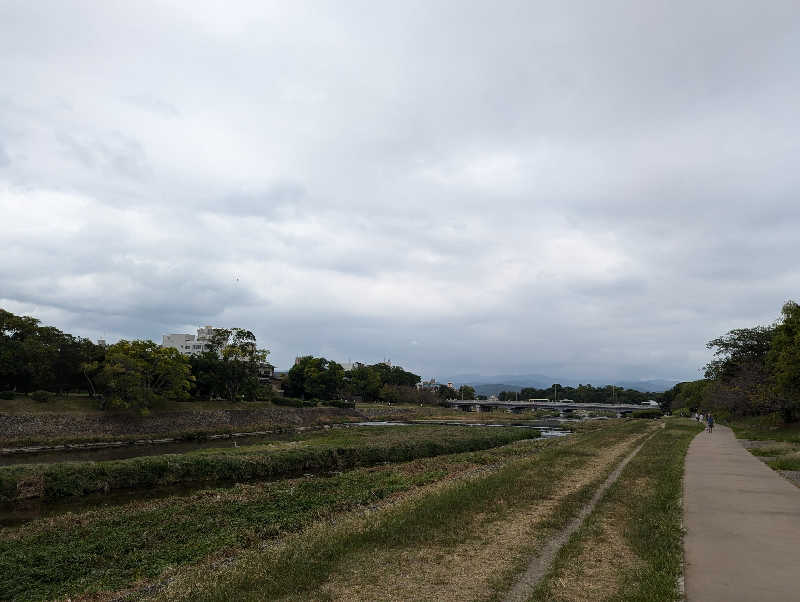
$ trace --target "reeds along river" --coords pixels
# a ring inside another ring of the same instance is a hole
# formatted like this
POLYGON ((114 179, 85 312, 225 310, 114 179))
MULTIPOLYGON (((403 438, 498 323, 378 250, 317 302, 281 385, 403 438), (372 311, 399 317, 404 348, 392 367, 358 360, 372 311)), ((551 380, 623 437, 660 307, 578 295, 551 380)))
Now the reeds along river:
MULTIPOLYGON (((69 462, 103 461, 168 454, 177 454, 206 449, 222 449, 281 441, 287 441, 297 437, 297 433, 285 432, 284 433, 256 434, 239 433, 232 435, 228 434, 198 440, 171 440, 164 442, 138 442, 130 441, 105 443, 97 447, 72 446, 60 445, 48 450, 30 452, 0 453, 0 466, 7 466, 27 464, 49 464, 69 462)), ((335 428, 430 425, 447 426, 526 428, 538 429, 542 437, 563 436, 570 432, 551 422, 544 422, 525 424, 466 423, 453 421, 427 421, 405 422, 374 421, 331 425, 335 428)))
POLYGON ((18 496, 0 505, 0 526, 13 526, 41 517, 103 506, 116 506, 130 501, 188 494, 199 489, 230 486, 238 482, 258 481, 297 477, 309 471, 323 476, 333 471, 444 454, 487 449, 522 439, 562 435, 565 431, 552 431, 546 425, 495 425, 500 428, 452 423, 454 437, 443 437, 432 430, 449 430, 449 425, 381 422, 341 425, 339 435, 334 428, 326 434, 289 435, 153 445, 148 449, 138 446, 45 454, 31 454, 36 460, 45 456, 52 461, 2 468, 5 496, 18 496), (282 449, 262 445, 277 441, 305 439, 308 444, 300 448, 282 449), (42 489, 35 495, 20 495, 19 486, 36 482, 42 489), (221 453, 199 454, 174 453, 217 448, 221 453), (58 461, 65 456, 84 463, 58 461), (127 452, 129 457, 120 462, 114 461, 127 452), (375 436, 367 435, 367 429, 375 430, 375 436), (408 436, 402 435, 408 426, 408 436), (88 454, 92 461, 85 462, 88 454))

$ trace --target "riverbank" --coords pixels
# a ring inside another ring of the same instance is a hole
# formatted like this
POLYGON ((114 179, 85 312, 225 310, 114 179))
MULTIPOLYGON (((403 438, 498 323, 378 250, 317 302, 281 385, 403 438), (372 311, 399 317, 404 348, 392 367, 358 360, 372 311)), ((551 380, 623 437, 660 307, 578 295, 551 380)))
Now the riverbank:
POLYGON ((74 445, 97 446, 130 444, 141 440, 160 441, 184 441, 236 434, 289 432, 339 423, 375 420, 401 421, 434 420, 473 423, 489 422, 507 424, 522 423, 553 416, 553 412, 536 412, 521 414, 501 412, 466 412, 438 406, 371 404, 358 404, 356 408, 315 407, 311 408, 297 408, 275 405, 269 402, 252 402, 233 404, 225 402, 165 402, 146 416, 133 412, 105 412, 97 410, 93 401, 85 397, 61 399, 53 403, 41 404, 28 399, 0 403, 0 446, 7 454, 11 448, 65 446, 74 445))
MULTIPOLYGON (((407 572, 391 544, 398 536, 414 549, 420 541, 438 542, 441 536, 470 547, 480 543, 470 535, 479 525, 481 533, 490 532, 512 509, 514 530, 523 516, 518 512, 554 500, 580 500, 581 484, 594 482, 639 437, 654 426, 650 421, 599 421, 574 437, 523 439, 481 451, 466 451, 403 462, 387 457, 388 463, 323 477, 306 477, 218 489, 204 489, 154 500, 129 501, 123 505, 71 512, 0 531, 0 599, 37 600, 69 597, 73 599, 148 599, 161 596, 193 597, 195 576, 227 575, 228 568, 245 566, 272 548, 293 552, 285 560, 310 552, 310 557, 282 575, 288 588, 295 577, 303 597, 313 592, 306 588, 306 578, 316 579, 314 570, 300 578, 308 562, 317 563, 322 548, 307 547, 330 528, 347 537, 341 552, 368 571, 381 566, 407 572), (365 537, 371 525, 388 538, 374 548, 365 537), (370 563, 368 549, 378 553, 370 563)), ((469 437, 485 429, 488 435, 525 435, 529 429, 396 426, 398 443, 407 442, 411 429, 419 432, 419 445, 456 444, 459 430, 469 437)), ((500 540, 486 552, 506 559, 503 549, 529 543, 524 537, 509 546, 506 531, 497 534, 500 540)), ((336 560, 319 575, 332 575, 345 566, 336 560)), ((566 501, 546 513, 569 513, 571 506, 566 501)), ((324 545, 329 552, 343 542, 338 536, 324 545)), ((383 432, 383 426, 364 434, 370 441, 383 432)), ((426 578, 419 583, 431 586, 426 578)))
POLYGON ((291 477, 309 473, 340 471, 387 462, 400 462, 418 458, 485 449, 519 440, 539 437, 539 432, 532 429, 502 429, 483 427, 420 426, 383 427, 379 429, 348 428, 301 435, 295 440, 220 450, 209 450, 97 462, 78 462, 8 466, 0 468, 0 501, 9 502, 28 499, 54 499, 103 492, 216 482, 247 482, 291 477))
MULTIPOLYGON (((74 509, 64 514, 35 520, 25 525, 0 530, 0 599, 33 600, 83 596, 91 597, 93 592, 124 590, 135 586, 145 596, 149 581, 175 569, 199 561, 224 558, 239 551, 275 541, 321 521, 345 517, 350 510, 376 508, 396 500, 398 495, 490 470, 509 461, 558 444, 559 440, 522 438, 510 443, 499 440, 497 436, 530 436, 533 432, 514 429, 488 429, 494 443, 503 445, 481 451, 468 451, 398 463, 398 455, 382 458, 390 463, 320 478, 311 476, 221 489, 199 490, 152 500, 135 500, 121 505, 82 511, 74 509)), ((420 428, 415 438, 406 427, 396 438, 400 451, 406 449, 409 436, 416 439, 420 449, 431 449, 428 445, 464 445, 452 427, 420 428)), ((476 428, 460 429, 472 438, 479 434, 476 428)), ((373 430, 363 435, 366 440, 382 436, 373 430)), ((365 432, 349 429, 351 437, 365 432)), ((98 595, 97 600, 117 596, 98 595)))
POLYGON ((647 421, 616 421, 594 431, 556 440, 543 449, 520 443, 496 450, 508 450, 507 456, 461 478, 443 479, 397 498, 395 502, 365 513, 354 512, 331 521, 323 521, 266 546, 242 552, 226 563, 212 561, 172 573, 161 588, 146 596, 166 600, 255 600, 278 599, 336 600, 439 600, 492 599, 509 585, 502 577, 530 558, 541 544, 573 517, 620 460, 658 425, 647 421))
POLYGON ((557 554, 551 567, 531 594, 529 601, 573 602, 579 600, 639 600, 671 602, 681 597, 682 557, 682 498, 684 465, 688 446, 702 427, 687 420, 671 419, 665 421, 665 428, 655 433, 631 460, 582 525, 557 554))
POLYGON ((184 439, 201 438, 213 434, 255 431, 280 431, 312 426, 369 419, 367 415, 355 409, 330 407, 296 408, 263 404, 256 406, 241 404, 234 408, 205 409, 186 402, 180 409, 160 410, 144 416, 131 412, 16 413, 12 414, 0 413, 0 448, 110 441, 130 441, 140 439, 184 439))

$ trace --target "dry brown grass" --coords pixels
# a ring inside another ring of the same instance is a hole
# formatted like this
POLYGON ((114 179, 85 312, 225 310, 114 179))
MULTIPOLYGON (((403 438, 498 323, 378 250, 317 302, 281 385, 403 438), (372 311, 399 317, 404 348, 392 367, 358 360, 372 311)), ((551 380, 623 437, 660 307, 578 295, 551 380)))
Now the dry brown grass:
POLYGON ((549 534, 541 525, 565 497, 576 492, 594 480, 624 454, 631 444, 632 438, 627 438, 614 445, 601 450, 582 467, 563 475, 552 496, 534 501, 528 508, 504 515, 498 520, 486 522, 481 514, 472 518, 473 537, 448 550, 434 544, 403 550, 373 550, 359 556, 345 569, 334 575, 319 592, 319 598, 347 601, 364 600, 404 601, 409 600, 435 600, 448 601, 485 599, 492 594, 492 579, 516 564, 522 552, 530 547, 532 541, 545 539, 549 534))
POLYGON ((593 538, 584 545, 582 552, 575 562, 570 564, 570 568, 556 579, 553 602, 594 602, 607 599, 617 593, 620 585, 621 575, 619 567, 625 567, 625 571, 637 568, 641 561, 626 543, 619 529, 622 522, 614 520, 614 524, 603 524, 593 538))
MULTIPOLYGON (((611 598, 619 591, 623 574, 621 567, 626 571, 634 571, 644 563, 628 545, 623 534, 627 519, 624 506, 618 504, 608 510, 607 520, 595 525, 590 536, 582 545, 580 554, 555 580, 551 601, 556 602, 594 602, 611 598)), ((640 477, 633 481, 627 490, 632 497, 637 498, 645 495, 652 486, 651 480, 646 477, 640 477)))

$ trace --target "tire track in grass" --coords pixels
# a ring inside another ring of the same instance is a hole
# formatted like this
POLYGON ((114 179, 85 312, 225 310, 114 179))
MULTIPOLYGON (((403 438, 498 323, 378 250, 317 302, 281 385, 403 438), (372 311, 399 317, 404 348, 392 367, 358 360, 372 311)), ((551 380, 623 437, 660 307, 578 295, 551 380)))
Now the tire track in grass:
MULTIPOLYGON (((558 483, 564 483, 601 450, 624 439, 626 449, 650 427, 640 422, 628 422, 611 426, 542 452, 540 458, 516 460, 498 471, 481 478, 455 484, 362 519, 351 514, 334 525, 319 524, 273 547, 243 556, 238 562, 222 571, 189 570, 158 596, 165 599, 252 600, 277 599, 332 599, 348 592, 326 591, 332 577, 342 576, 349 585, 348 570, 361 556, 393 551, 398 554, 435 541, 446 549, 461 545, 473 536, 473 518, 483 515, 490 522, 509 516, 509 510, 520 510, 558 495, 558 483)), ((598 468, 601 474, 625 451, 621 450, 598 468)))
POLYGON ((679 581, 682 556, 681 499, 686 448, 698 429, 693 425, 671 420, 647 441, 624 469, 577 531, 555 555, 552 565, 527 598, 531 602, 576 602, 581 601, 672 602, 679 599, 679 581))
POLYGON ((505 602, 525 602, 548 571, 556 555, 572 536, 581 526, 611 485, 616 482, 623 470, 655 433, 652 433, 619 463, 592 497, 589 503, 582 507, 578 514, 563 531, 546 543, 541 552, 530 563, 526 571, 505 598, 505 602))

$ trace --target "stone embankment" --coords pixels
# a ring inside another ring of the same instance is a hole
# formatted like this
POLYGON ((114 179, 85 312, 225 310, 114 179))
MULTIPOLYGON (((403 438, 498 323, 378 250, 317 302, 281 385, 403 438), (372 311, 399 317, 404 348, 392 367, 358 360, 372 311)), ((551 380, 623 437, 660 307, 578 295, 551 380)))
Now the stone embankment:
POLYGON ((126 413, 92 414, 36 414, 0 415, 0 448, 73 441, 96 441, 139 438, 146 439, 157 439, 193 436, 205 436, 209 434, 279 430, 366 419, 365 415, 353 409, 333 408, 304 408, 270 407, 272 408, 206 410, 165 412, 142 416, 126 413))

